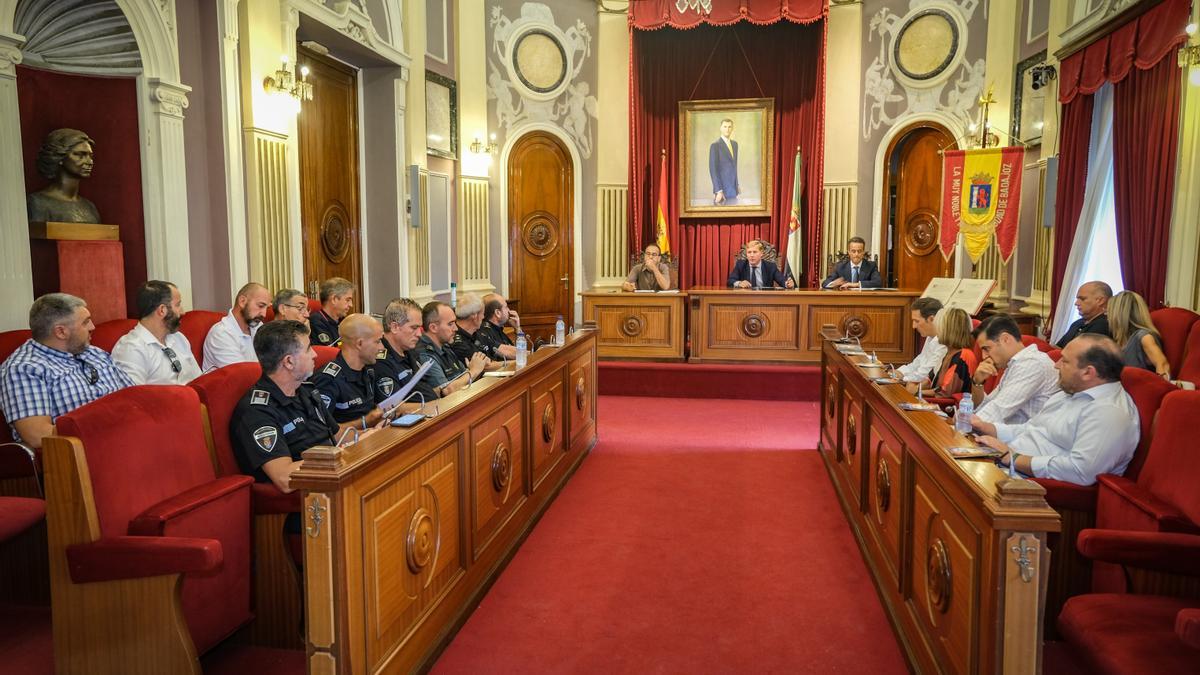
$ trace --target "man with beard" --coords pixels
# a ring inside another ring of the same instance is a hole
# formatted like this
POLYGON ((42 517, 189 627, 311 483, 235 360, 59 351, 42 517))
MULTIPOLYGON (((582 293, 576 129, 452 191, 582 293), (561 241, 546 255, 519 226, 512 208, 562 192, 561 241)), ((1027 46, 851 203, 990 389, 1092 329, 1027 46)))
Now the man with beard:
POLYGON ((211 328, 205 340, 203 351, 203 370, 207 372, 233 363, 257 361, 253 339, 255 334, 265 317, 266 309, 270 306, 272 299, 270 292, 260 284, 252 282, 242 287, 235 296, 234 304, 229 313, 211 328))
POLYGON ((91 335, 95 328, 85 302, 80 298, 65 293, 51 293, 37 298, 30 309, 29 320, 32 338, 16 349, 0 367, 0 408, 9 422, 15 439, 33 448, 41 447, 43 437, 55 434, 54 423, 56 418, 107 394, 133 384, 129 377, 114 363, 108 353, 90 344, 91 335))
POLYGON ((364 430, 379 423, 384 412, 377 407, 375 398, 376 384, 375 364, 382 347, 382 327, 377 320, 367 314, 351 314, 343 319, 339 326, 340 350, 337 356, 311 378, 327 411, 339 425, 364 430))
POLYGON ((112 350, 113 359, 135 384, 186 384, 202 373, 193 355, 189 341, 179 330, 182 315, 180 291, 170 282, 151 280, 142 285, 137 292, 137 306, 141 319, 130 332, 120 338, 112 350))
MULTIPOLYGON (((420 367, 415 355, 421 332, 421 307, 413 300, 406 298, 398 298, 391 301, 384 310, 383 317, 384 332, 383 339, 383 348, 378 355, 376 365, 376 400, 384 400, 403 387, 420 367)), ((405 413, 414 412, 422 407, 425 402, 436 399, 437 395, 427 377, 423 377, 414 387, 411 400, 403 404, 398 412, 405 413)))

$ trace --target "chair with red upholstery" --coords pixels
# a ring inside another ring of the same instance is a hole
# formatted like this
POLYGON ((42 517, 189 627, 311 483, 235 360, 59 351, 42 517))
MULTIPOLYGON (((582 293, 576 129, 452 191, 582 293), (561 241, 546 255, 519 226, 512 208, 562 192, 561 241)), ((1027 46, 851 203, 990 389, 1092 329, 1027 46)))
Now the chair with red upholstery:
MULTIPOLYGON (((283 534, 284 521, 289 513, 299 513, 301 507, 300 492, 284 494, 271 483, 254 482, 251 487, 252 507, 254 515, 254 593, 256 621, 250 627, 250 639, 253 643, 281 647, 300 647, 300 637, 296 630, 302 617, 300 577, 283 534)), ((261 376, 261 367, 254 363, 239 363, 223 367, 200 376, 189 384, 197 393, 201 402, 210 446, 220 474, 229 476, 241 474, 229 436, 230 421, 237 403, 261 376)))
POLYGON ((114 319, 97 325, 91 337, 91 344, 107 352, 111 352, 117 341, 132 329, 138 322, 134 319, 114 319))
MULTIPOLYGON (((1157 675, 1171 675, 1200 672, 1200 600, 1168 595, 1142 595, 1096 593, 1070 598, 1058 618, 1058 629, 1082 671, 1096 673, 1153 673, 1157 675)), ((1078 542, 1079 553, 1092 560, 1126 568, 1176 576, 1184 575, 1200 581, 1200 536, 1174 533, 1129 532, 1103 529, 1089 529, 1081 533, 1078 542)))
POLYGON ((44 500, 33 498, 0 496, 0 544, 5 543, 30 529, 42 521, 45 515, 45 504, 44 500))
MULTIPOLYGON (((1096 518, 1096 526, 1100 528, 1147 532, 1188 532, 1200 534, 1200 452, 1194 443, 1194 431, 1191 427, 1200 416, 1200 392, 1175 390, 1164 397, 1156 419, 1152 447, 1145 455, 1139 472, 1131 476, 1100 476, 1096 518)), ((1093 590, 1097 592, 1123 592, 1127 581, 1119 570, 1106 566, 1096 566, 1093 577, 1093 590)))
POLYGON ((209 650, 251 619, 250 584, 250 477, 216 475, 207 449, 199 399, 193 389, 181 386, 143 385, 119 390, 56 419, 56 434, 44 441, 56 669, 62 672, 200 672, 197 656, 209 650))
MULTIPOLYGON (((310 314, 318 312, 322 309, 322 305, 319 300, 310 298, 307 302, 310 314)), ((274 308, 273 306, 269 306, 266 311, 264 319, 264 322, 268 322, 273 320, 275 315, 274 308)))
POLYGON ((315 369, 320 369, 333 360, 338 356, 340 349, 332 346, 312 345, 316 354, 315 365, 315 369))
POLYGON ((221 320, 225 315, 225 313, 202 310, 193 310, 185 313, 181 318, 180 332, 188 339, 194 356, 198 364, 203 364, 203 350, 204 342, 211 327, 221 320))
POLYGON ((1200 321, 1200 315, 1187 309, 1175 307, 1168 307, 1151 311, 1150 316, 1161 337, 1163 350, 1171 366, 1173 377, 1179 378, 1179 370, 1184 359, 1185 346, 1188 340, 1188 336, 1194 324, 1200 321))
POLYGON ((1047 356, 1056 363, 1061 360, 1062 354, 1062 349, 1054 348, 1047 352, 1047 356))
POLYGON ((0 363, 7 359, 15 350, 31 338, 31 331, 27 329, 20 329, 8 331, 0 332, 0 363))
POLYGON ((1196 388, 1200 388, 1200 322, 1196 322, 1190 330, 1181 364, 1178 372, 1177 379, 1186 382, 1192 383, 1196 388))
POLYGON ((1038 350, 1044 353, 1048 353, 1056 348, 1055 347, 1043 339, 1030 335, 1022 335, 1022 343, 1024 346, 1028 346, 1032 344, 1037 346, 1038 350))

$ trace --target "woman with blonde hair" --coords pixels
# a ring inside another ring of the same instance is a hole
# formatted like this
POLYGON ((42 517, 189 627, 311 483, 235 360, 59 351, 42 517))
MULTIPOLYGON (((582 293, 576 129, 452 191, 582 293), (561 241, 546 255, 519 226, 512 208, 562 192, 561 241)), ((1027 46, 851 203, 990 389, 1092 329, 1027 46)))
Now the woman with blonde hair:
POLYGON ((936 395, 943 397, 950 397, 959 394, 970 394, 972 376, 978 364, 977 358, 972 348, 974 342, 970 317, 965 311, 959 308, 942 308, 935 317, 935 325, 938 341, 946 348, 947 352, 933 381, 936 395))
POLYGON ((1166 379, 1170 380, 1170 364, 1162 348, 1162 340, 1150 317, 1147 303, 1138 293, 1130 291, 1122 291, 1109 300, 1107 312, 1110 330, 1115 341, 1122 350, 1125 365, 1155 372, 1166 379))

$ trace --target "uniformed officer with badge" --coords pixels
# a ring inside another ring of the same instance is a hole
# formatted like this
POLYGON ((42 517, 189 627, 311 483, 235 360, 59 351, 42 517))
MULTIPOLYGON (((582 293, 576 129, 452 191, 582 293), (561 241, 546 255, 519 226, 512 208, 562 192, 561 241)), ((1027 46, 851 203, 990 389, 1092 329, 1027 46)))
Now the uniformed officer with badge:
POLYGON ((434 362, 426 375, 441 398, 467 386, 481 375, 488 363, 487 357, 476 351, 465 365, 448 347, 457 330, 455 313, 447 304, 436 301, 432 301, 424 306, 422 313, 424 333, 419 339, 417 359, 422 365, 427 361, 434 362))
POLYGON ((344 428, 351 427, 364 430, 379 423, 383 417, 383 412, 376 404, 376 375, 374 367, 379 353, 382 349, 382 327, 377 320, 367 314, 350 314, 339 325, 341 344, 338 356, 313 375, 312 380, 325 406, 335 421, 344 428))
POLYGON ((310 332, 312 344, 337 347, 339 339, 339 323, 353 310, 355 286, 349 280, 338 277, 332 277, 321 282, 319 298, 323 308, 311 315, 309 321, 311 328, 310 332))
POLYGON ((448 347, 461 361, 467 364, 475 353, 481 353, 490 360, 485 370, 491 371, 503 368, 508 360, 497 349, 500 345, 490 330, 484 330, 484 306, 482 300, 475 294, 467 293, 460 296, 458 304, 455 308, 457 330, 448 347))
MULTIPOLYGON (((375 365, 377 400, 383 400, 405 386, 420 366, 415 354, 421 332, 421 307, 409 298, 398 298, 390 301, 383 314, 384 329, 383 346, 375 365)), ((433 400, 438 397, 426 375, 415 386, 409 402, 404 403, 399 412, 406 413, 418 411, 425 402, 433 400)))
POLYGON ((236 406, 231 418, 229 432, 235 456, 242 472, 251 475, 259 482, 271 482, 283 493, 291 492, 289 477, 301 464, 301 452, 316 445, 334 445, 338 426, 324 408, 314 386, 306 381, 313 372, 315 355, 310 345, 308 327, 298 321, 278 320, 263 325, 254 337, 254 347, 264 374, 246 393, 236 406))
POLYGON ((504 331, 504 326, 509 325, 520 333, 519 315, 515 312, 509 309, 506 299, 498 293, 491 293, 483 297, 484 309, 484 320, 479 333, 480 337, 494 345, 496 353, 506 359, 515 359, 516 350, 513 342, 504 331))

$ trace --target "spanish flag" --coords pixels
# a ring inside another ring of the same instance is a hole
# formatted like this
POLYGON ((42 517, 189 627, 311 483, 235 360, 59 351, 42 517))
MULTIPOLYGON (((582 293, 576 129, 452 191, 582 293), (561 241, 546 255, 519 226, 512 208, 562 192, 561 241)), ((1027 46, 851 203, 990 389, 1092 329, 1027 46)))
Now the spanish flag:
POLYGON ((666 150, 662 151, 662 157, 658 198, 656 210, 656 243, 663 255, 667 255, 671 253, 667 227, 667 206, 668 182, 666 150))

